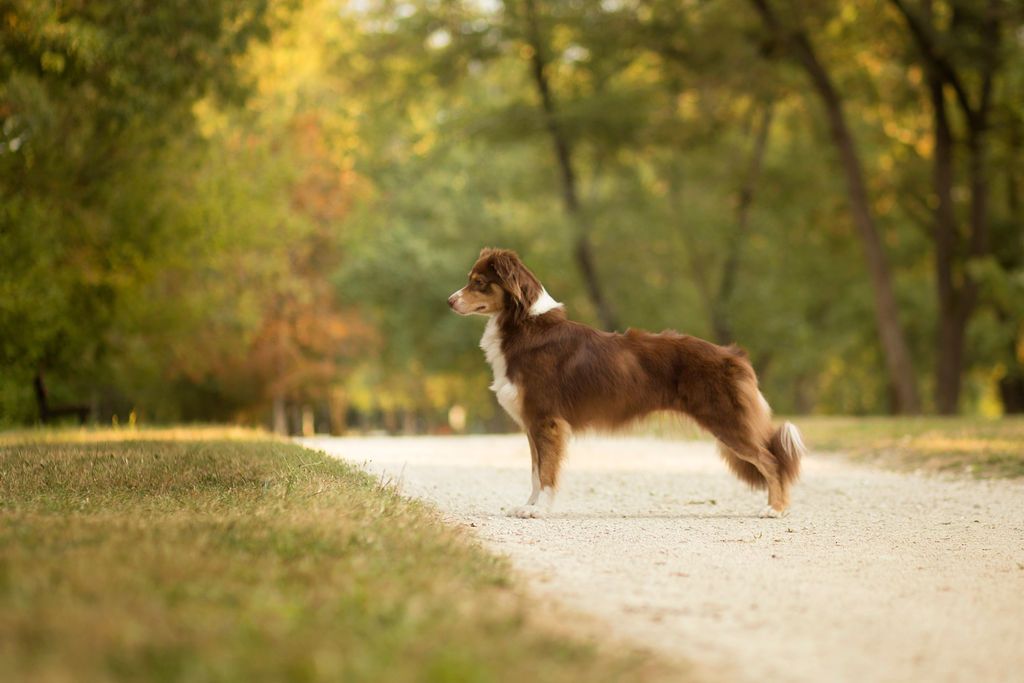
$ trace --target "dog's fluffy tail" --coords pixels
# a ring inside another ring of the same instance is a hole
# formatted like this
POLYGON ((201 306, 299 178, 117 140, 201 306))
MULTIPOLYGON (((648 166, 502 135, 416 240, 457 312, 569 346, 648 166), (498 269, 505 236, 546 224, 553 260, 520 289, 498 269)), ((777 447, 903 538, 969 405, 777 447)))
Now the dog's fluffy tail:
POLYGON ((807 451, 798 428, 792 423, 787 421, 782 424, 773 434, 769 442, 768 447, 778 463, 780 476, 785 484, 791 483, 799 478, 801 460, 807 451))

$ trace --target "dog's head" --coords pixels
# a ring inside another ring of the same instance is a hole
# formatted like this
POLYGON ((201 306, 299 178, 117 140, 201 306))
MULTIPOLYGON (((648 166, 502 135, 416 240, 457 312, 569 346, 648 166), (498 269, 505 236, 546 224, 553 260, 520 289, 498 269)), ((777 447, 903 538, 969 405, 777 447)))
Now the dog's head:
POLYGON ((450 295, 448 304, 459 315, 493 315, 506 312, 517 318, 525 316, 534 302, 540 297, 542 286, 535 276, 528 270, 513 250, 484 248, 468 276, 468 285, 450 295))

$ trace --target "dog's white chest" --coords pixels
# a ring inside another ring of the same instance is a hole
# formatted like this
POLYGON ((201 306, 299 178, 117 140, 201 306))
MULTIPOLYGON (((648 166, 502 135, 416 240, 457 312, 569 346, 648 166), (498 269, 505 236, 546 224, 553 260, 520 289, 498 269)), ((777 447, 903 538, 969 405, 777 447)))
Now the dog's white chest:
POLYGON ((501 347, 502 339, 496 316, 489 319, 480 343, 486 358, 492 368, 494 378, 490 388, 494 392, 499 403, 506 412, 522 427, 522 403, 519 388, 507 377, 507 364, 501 347))

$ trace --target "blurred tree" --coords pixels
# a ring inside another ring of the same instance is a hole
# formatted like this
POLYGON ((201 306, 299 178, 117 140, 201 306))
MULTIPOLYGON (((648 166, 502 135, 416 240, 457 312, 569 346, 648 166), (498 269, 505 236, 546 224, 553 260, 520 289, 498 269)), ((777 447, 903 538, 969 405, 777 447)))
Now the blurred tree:
POLYGON ((938 304, 936 388, 936 405, 941 414, 957 413, 965 361, 966 331, 979 303, 979 286, 969 265, 993 257, 991 194, 992 164, 992 114, 1005 106, 999 101, 998 85, 1013 57, 1021 57, 1019 42, 1005 48, 1005 35, 1013 36, 1020 27, 1024 9, 997 0, 975 3, 890 0, 904 20, 927 76, 924 84, 932 110, 934 142, 932 188, 935 197, 932 233, 934 241, 935 275, 938 304), (955 197, 956 190, 955 134, 947 106, 947 88, 962 114, 968 193, 965 228, 960 229, 955 197))
POLYGON ((206 95, 236 99, 245 87, 235 76, 234 61, 253 39, 267 37, 266 0, 171 1, 154 4, 111 2, 66 3, 53 0, 4 0, 0 5, 0 212, 0 250, 5 266, 0 274, 0 330, 4 341, 0 352, 5 378, 30 391, 32 374, 41 369, 51 370, 49 379, 75 377, 81 392, 97 378, 121 295, 151 275, 167 243, 174 243, 178 226, 143 200, 165 177, 160 173, 161 149, 175 137, 189 134, 192 103, 206 95))
MULTIPOLYGON (((269 44, 251 48, 241 74, 254 84, 244 106, 227 105, 207 98, 194 108, 203 139, 191 176, 174 203, 193 206, 189 219, 201 229, 184 245, 190 258, 164 271, 136 300, 140 318, 133 326, 144 331, 149 345, 161 345, 159 355, 172 361, 162 367, 159 379, 179 388, 177 418, 259 420, 270 414, 270 424, 284 432, 300 428, 299 412, 310 406, 323 406, 331 431, 344 431, 344 397, 337 389, 359 353, 366 352, 374 336, 331 280, 346 257, 338 225, 347 219, 360 184, 347 151, 353 142, 346 115, 335 110, 322 74, 297 71, 294 64, 317 65, 326 43, 342 35, 346 27, 322 20, 322 5, 301 9, 290 26, 281 26, 269 44), (144 309, 153 298, 172 300, 157 317, 144 309)), ((123 373, 139 372, 136 363, 128 362, 123 373)))
POLYGON ((840 158, 852 214, 863 246, 874 297, 876 324, 896 402, 896 412, 915 413, 920 410, 915 374, 892 283, 891 268, 872 212, 860 154, 844 110, 842 96, 806 31, 782 20, 768 0, 750 0, 773 37, 804 69, 825 110, 832 141, 840 158))
POLYGON ((340 5, 333 0, 125 3, 0 2, 0 422, 32 421, 32 374, 45 368, 55 406, 91 396, 104 415, 137 407, 144 418, 264 421, 297 429, 314 407, 318 426, 341 430, 346 419, 400 430, 443 425, 452 402, 466 406, 470 429, 508 427, 487 391, 489 372, 476 345, 482 322, 457 318, 443 304, 483 245, 515 247, 573 316, 606 327, 672 328, 748 347, 772 404, 780 411, 867 412, 914 408, 919 385, 927 408, 989 409, 997 385, 1006 411, 1024 405, 1024 248, 1021 213, 1024 79, 1020 8, 1004 0, 957 1, 627 0, 608 2, 378 0, 340 5))
POLYGON ((603 286, 597 272, 592 247, 589 222, 580 203, 577 177, 570 141, 562 126, 556 98, 547 74, 548 64, 548 49, 535 0, 524 0, 523 9, 524 36, 530 63, 530 70, 543 113, 545 126, 549 134, 559 169, 562 188, 563 206, 576 228, 574 255, 581 271, 589 295, 605 330, 616 330, 619 326, 618 317, 603 290, 603 286))

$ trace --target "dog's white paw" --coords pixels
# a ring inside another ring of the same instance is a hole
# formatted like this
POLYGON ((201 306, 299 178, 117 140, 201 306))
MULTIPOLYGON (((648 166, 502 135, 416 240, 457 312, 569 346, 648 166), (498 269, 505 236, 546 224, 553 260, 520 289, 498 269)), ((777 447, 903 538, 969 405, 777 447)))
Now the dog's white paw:
POLYGON ((543 518, 545 512, 540 506, 534 505, 527 505, 513 508, 508 512, 508 516, 522 519, 539 518, 543 518))
POLYGON ((780 518, 786 515, 788 511, 779 511, 769 505, 763 508, 759 514, 759 518, 780 518))

